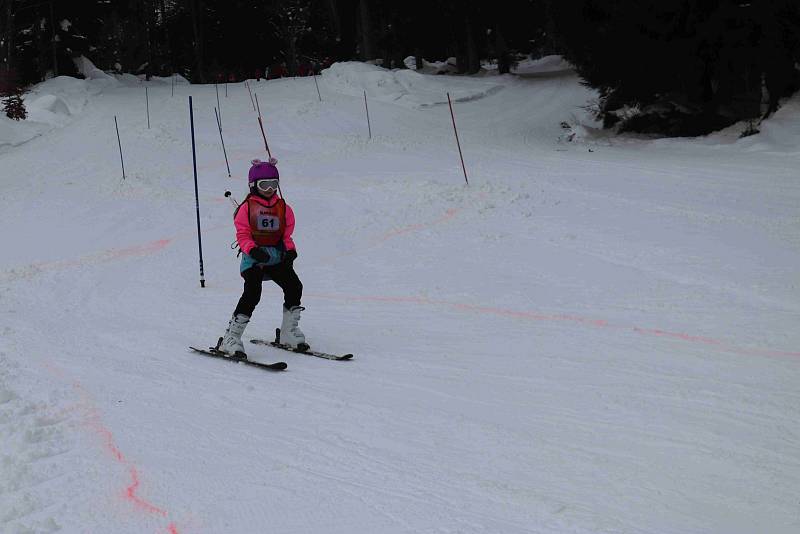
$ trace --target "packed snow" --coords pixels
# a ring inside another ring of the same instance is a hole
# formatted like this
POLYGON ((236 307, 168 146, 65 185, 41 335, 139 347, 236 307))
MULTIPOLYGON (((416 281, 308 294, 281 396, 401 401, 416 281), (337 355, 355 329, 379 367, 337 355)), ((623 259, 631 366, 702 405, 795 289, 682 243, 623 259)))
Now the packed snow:
MULTIPOLYGON (((0 119, 0 452, 0 532, 342 533, 795 533, 800 531, 800 202, 800 99, 793 99, 761 126, 761 134, 739 139, 743 124, 701 139, 658 140, 602 133, 583 108, 596 96, 555 58, 526 70, 536 76, 444 77, 347 62, 333 66, 314 78, 249 81, 259 100, 269 145, 281 171, 282 191, 296 215, 297 271, 304 285, 302 328, 314 349, 356 355, 350 362, 333 362, 246 343, 252 360, 288 362, 287 372, 271 373, 193 354, 188 345, 211 346, 223 332, 241 292, 229 198, 243 199, 250 159, 267 157, 246 85, 192 85, 122 76, 48 80, 25 95, 32 118, 23 122, 0 119), (205 289, 200 284, 188 98, 194 104, 205 289), (455 97, 453 108, 469 182, 465 184, 446 93, 455 97), (218 97, 232 178, 228 177, 214 112, 218 97), (127 178, 123 180, 114 116, 119 128, 127 178), (364 91, 368 98, 372 139, 366 123, 364 91), (147 127, 145 85, 148 89, 151 128, 147 127)), ((244 338, 271 338, 280 322, 281 292, 269 282, 244 338)))

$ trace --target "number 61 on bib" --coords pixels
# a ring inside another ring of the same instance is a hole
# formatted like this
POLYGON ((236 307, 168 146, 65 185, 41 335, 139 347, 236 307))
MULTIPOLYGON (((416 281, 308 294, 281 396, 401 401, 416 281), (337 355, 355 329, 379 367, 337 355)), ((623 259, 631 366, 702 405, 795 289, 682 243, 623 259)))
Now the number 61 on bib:
POLYGON ((280 227, 280 217, 273 215, 259 215, 258 220, 258 228, 262 230, 278 230, 280 227))

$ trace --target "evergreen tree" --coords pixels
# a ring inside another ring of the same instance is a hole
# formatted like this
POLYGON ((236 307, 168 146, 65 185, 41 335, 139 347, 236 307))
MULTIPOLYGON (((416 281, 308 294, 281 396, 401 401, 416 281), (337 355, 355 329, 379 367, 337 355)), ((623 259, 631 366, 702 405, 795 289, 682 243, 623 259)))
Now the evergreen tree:
POLYGON ((299 45, 299 40, 311 31, 309 24, 311 13, 311 0, 273 0, 271 22, 277 35, 284 40, 287 67, 290 75, 296 75, 298 67, 299 45))
POLYGON ((598 0, 550 0, 549 9, 563 53, 576 67, 586 84, 599 90, 601 97, 598 115, 607 127, 619 123, 623 108, 638 108, 640 112, 623 120, 620 129, 676 135, 699 135, 761 114, 762 81, 765 75, 775 82, 768 84, 771 101, 796 89, 796 72, 793 66, 798 57, 796 38, 798 27, 796 22, 800 7, 788 0, 746 4, 732 0, 620 0, 613 2, 598 0), (774 37, 775 26, 784 26, 783 39, 774 37))
POLYGON ((0 98, 2 101, 3 110, 6 116, 14 120, 25 120, 27 117, 27 113, 22 96, 23 92, 23 88, 19 83, 16 74, 12 71, 0 71, 0 98))
POLYGON ((3 102, 3 109, 7 117, 18 121, 27 119, 27 111, 24 104, 22 96, 22 91, 19 90, 11 95, 6 97, 3 102))

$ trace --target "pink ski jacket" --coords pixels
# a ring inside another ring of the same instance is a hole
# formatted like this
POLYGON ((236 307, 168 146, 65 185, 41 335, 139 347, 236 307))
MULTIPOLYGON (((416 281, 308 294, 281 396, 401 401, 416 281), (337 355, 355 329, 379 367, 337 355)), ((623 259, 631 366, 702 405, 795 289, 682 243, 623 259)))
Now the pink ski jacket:
MULTIPOLYGON (((257 246, 252 236, 249 219, 249 209, 246 199, 237 212, 234 219, 234 223, 236 230, 236 238, 240 249, 247 254, 257 246)), ((286 251, 295 250, 295 245, 291 236, 294 230, 295 224, 295 217, 292 209, 287 202, 286 206, 285 217, 286 224, 283 233, 282 242, 286 251)), ((267 207, 271 207, 275 205, 279 197, 275 194, 269 199, 265 199, 256 195, 250 195, 251 198, 267 207)))

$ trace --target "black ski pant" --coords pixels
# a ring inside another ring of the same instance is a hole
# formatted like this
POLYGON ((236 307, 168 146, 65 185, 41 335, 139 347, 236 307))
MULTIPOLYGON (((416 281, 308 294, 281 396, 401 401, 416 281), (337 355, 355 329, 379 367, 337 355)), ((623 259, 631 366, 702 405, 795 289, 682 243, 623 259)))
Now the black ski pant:
POLYGON ((252 316, 254 310, 260 300, 262 292, 262 283, 265 279, 274 281, 284 291, 284 307, 289 308, 300 305, 302 294, 302 283, 295 272, 291 263, 283 263, 273 266, 255 266, 242 272, 241 275, 244 280, 244 286, 243 293, 234 312, 234 315, 241 314, 248 316, 252 316))

